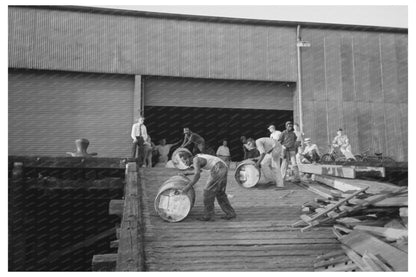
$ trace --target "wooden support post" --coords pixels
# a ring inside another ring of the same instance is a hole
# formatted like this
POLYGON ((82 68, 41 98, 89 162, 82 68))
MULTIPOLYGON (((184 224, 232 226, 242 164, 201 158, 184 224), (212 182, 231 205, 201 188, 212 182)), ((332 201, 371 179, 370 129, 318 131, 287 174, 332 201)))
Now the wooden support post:
POLYGON ((116 270, 119 271, 143 271, 144 265, 143 257, 144 257, 143 251, 142 232, 140 224, 141 217, 140 210, 138 180, 138 172, 136 163, 128 163, 126 167, 126 180, 123 213, 120 230, 119 246, 118 248, 116 270))
POLYGON ((92 264, 92 271, 115 271, 116 268, 117 254, 102 254, 98 255, 94 255, 93 257, 92 264))

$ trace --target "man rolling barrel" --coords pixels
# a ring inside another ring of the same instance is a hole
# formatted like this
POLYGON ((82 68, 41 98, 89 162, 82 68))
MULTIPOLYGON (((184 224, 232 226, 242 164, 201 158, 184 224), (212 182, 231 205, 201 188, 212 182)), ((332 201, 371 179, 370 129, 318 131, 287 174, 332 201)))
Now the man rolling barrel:
POLYGON ((224 161, 217 157, 206 154, 199 154, 194 157, 187 152, 179 154, 179 156, 183 163, 189 166, 193 163, 194 171, 180 174, 181 175, 190 175, 194 174, 194 178, 182 191, 185 193, 197 183, 200 178, 201 169, 208 170, 210 171, 210 175, 204 189, 203 195, 204 209, 204 216, 197 219, 203 221, 213 221, 214 211, 214 202, 216 197, 218 203, 225 214, 222 218, 228 220, 236 217, 236 213, 231 205, 225 192, 226 190, 228 168, 224 161))

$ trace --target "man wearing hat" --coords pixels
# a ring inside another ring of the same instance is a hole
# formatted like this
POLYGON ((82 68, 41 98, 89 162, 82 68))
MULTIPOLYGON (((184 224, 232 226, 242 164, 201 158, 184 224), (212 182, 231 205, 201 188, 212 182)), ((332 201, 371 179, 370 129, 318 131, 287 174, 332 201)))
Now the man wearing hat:
POLYGON ((281 132, 277 130, 276 129, 275 125, 271 125, 268 127, 268 131, 269 130, 271 134, 270 133, 270 138, 275 139, 273 140, 278 140, 281 134, 281 132))
POLYGON ((299 159, 302 163, 315 163, 319 161, 320 159, 320 154, 318 146, 316 144, 312 144, 312 142, 310 138, 305 138, 304 142, 305 146, 305 148, 301 154, 297 154, 300 156, 299 159))
POLYGON ((297 137, 294 132, 293 125, 291 121, 287 121, 285 125, 287 129, 283 131, 278 140, 282 146, 283 155, 283 159, 281 169, 282 177, 284 181, 289 161, 292 165, 292 169, 294 170, 295 176, 293 182, 300 182, 299 172, 296 160, 297 145, 296 140, 297 142, 297 137))

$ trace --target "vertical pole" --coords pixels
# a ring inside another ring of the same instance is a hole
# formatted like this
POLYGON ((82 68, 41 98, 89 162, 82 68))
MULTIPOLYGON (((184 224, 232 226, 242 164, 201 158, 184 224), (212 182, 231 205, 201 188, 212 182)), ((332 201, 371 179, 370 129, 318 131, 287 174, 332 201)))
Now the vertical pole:
POLYGON ((140 75, 135 75, 134 87, 133 104, 133 122, 135 122, 137 120, 138 116, 143 114, 142 102, 142 76, 140 75))
POLYGON ((301 69, 301 65, 300 44, 301 40, 300 35, 300 25, 298 25, 297 28, 297 65, 298 85, 298 99, 299 119, 300 131, 303 132, 303 119, 302 100, 302 86, 301 69))

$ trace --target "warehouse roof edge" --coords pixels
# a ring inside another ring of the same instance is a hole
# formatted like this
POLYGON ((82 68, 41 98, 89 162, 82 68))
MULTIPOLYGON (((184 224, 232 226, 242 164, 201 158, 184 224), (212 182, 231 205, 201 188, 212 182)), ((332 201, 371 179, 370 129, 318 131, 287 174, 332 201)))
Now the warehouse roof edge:
POLYGON ((79 6, 66 6, 60 5, 55 6, 43 5, 45 6, 38 5, 34 6, 28 5, 9 5, 9 7, 39 9, 47 9, 69 11, 102 14, 108 14, 138 17, 146 17, 170 19, 185 20, 220 23, 248 24, 252 25, 294 27, 300 25, 304 28, 338 29, 346 30, 367 31, 381 32, 408 33, 408 28, 389 27, 345 24, 321 23, 310 22, 290 21, 264 20, 265 19, 249 19, 225 17, 209 16, 195 15, 179 14, 154 12, 118 9, 97 7, 79 6))

